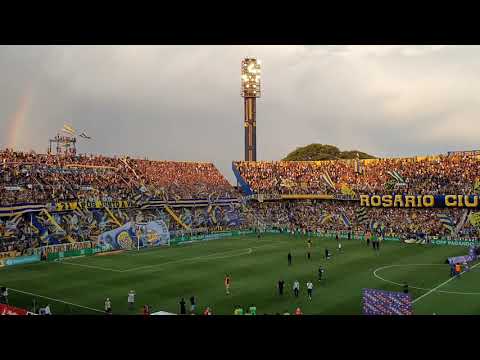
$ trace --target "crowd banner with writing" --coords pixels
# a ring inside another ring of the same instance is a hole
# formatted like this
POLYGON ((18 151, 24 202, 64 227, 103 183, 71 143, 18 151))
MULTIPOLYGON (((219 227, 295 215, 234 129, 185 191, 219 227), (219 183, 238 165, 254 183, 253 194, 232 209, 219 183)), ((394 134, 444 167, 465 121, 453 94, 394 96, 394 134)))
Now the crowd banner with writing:
POLYGON ((88 256, 93 255, 100 252, 103 252, 101 248, 86 248, 84 249, 78 250, 74 250, 63 252, 53 252, 48 254, 47 259, 49 261, 66 258, 69 257, 88 256))
POLYGON ((49 207, 49 211, 54 211, 58 212, 65 211, 71 211, 79 209, 99 209, 104 208, 115 209, 126 208, 130 207, 130 202, 126 200, 108 201, 104 201, 99 200, 95 201, 76 201, 64 202, 52 203, 49 207))
POLYGON ((360 206, 371 207, 385 207, 389 208, 393 207, 406 208, 446 208, 450 207, 469 208, 480 208, 480 195, 416 195, 389 194, 385 195, 360 195, 360 206))
POLYGON ((20 253, 16 251, 8 251, 6 252, 1 252, 0 255, 0 259, 8 258, 12 257, 16 257, 16 256, 20 255, 20 253))
POLYGON ((281 195, 281 199, 310 199, 315 200, 313 199, 325 200, 329 200, 334 199, 334 195, 321 194, 317 195, 313 194, 312 195, 304 194, 284 194, 286 195, 281 195))

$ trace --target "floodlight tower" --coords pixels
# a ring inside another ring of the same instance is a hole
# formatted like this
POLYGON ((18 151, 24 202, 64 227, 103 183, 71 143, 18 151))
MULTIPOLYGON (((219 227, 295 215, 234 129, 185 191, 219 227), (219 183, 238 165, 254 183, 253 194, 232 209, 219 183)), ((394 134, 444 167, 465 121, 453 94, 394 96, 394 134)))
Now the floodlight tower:
POLYGON ((244 99, 244 116, 245 138, 245 161, 257 161, 256 146, 256 98, 261 97, 261 92, 260 71, 261 73, 260 61, 254 58, 244 58, 241 63, 241 95, 244 99))

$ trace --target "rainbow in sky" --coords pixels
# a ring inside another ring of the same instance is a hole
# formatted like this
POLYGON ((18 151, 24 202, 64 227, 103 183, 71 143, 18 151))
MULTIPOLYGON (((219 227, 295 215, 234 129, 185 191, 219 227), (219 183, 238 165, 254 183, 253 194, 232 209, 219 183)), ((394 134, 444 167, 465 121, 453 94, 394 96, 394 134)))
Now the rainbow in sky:
POLYGON ((7 133, 6 143, 8 148, 14 149, 18 144, 18 139, 21 133, 23 128, 30 108, 31 98, 31 91, 29 87, 26 92, 20 97, 19 105, 15 113, 11 117, 8 121, 9 125, 10 123, 7 133))

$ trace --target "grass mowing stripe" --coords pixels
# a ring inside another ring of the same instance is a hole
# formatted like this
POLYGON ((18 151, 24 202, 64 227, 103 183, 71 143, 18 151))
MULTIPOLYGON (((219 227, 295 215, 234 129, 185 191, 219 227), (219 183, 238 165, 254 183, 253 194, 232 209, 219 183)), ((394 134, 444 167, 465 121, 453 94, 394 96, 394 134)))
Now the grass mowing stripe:
POLYGON ((42 298, 49 300, 54 301, 81 308, 101 313, 105 313, 103 311, 85 306, 77 304, 76 304, 62 300, 41 295, 21 290, 10 288, 7 290, 19 293, 42 298))

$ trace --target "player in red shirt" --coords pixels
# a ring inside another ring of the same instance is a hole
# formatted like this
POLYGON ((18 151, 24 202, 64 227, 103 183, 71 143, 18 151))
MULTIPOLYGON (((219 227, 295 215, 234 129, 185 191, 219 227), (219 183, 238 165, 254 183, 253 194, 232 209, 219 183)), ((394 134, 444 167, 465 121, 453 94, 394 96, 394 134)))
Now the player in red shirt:
POLYGON ((208 307, 207 306, 203 313, 203 315, 212 315, 211 309, 208 307))
POLYGON ((302 315, 302 311, 301 311, 300 307, 297 307, 294 313, 296 315, 302 315))
POLYGON ((143 315, 145 316, 149 316, 150 314, 150 310, 148 305, 144 305, 143 310, 143 315))

